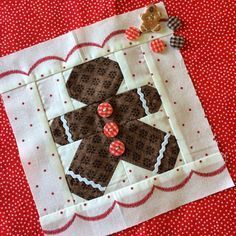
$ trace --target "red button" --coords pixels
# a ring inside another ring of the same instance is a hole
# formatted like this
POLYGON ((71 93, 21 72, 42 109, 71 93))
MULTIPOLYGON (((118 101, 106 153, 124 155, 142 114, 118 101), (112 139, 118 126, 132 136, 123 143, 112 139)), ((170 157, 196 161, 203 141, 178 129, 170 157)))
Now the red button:
POLYGON ((122 155, 125 151, 125 147, 124 143, 119 140, 116 140, 114 141, 110 144, 109 150, 110 152, 113 156, 118 156, 122 155))
POLYGON ((105 118, 111 116, 113 112, 113 108, 112 107, 109 103, 105 102, 106 103, 101 103, 98 107, 97 112, 98 110, 98 113, 100 116, 105 118))
POLYGON ((163 41, 159 39, 155 39, 157 40, 153 40, 151 43, 151 48, 153 52, 159 53, 163 51, 164 51, 165 47, 165 45, 163 41))
POLYGON ((126 28, 125 35, 127 39, 132 41, 137 39, 139 38, 141 33, 136 27, 133 26, 129 27, 127 30, 126 28))
POLYGON ((116 123, 114 122, 110 122, 108 123, 104 126, 103 131, 106 136, 110 138, 114 137, 118 134, 119 130, 119 129, 116 123))

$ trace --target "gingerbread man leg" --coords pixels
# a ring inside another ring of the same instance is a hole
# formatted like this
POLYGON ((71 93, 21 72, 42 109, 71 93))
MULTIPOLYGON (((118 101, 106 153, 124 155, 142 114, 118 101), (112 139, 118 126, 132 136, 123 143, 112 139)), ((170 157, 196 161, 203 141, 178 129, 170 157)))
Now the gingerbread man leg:
POLYGON ((156 32, 160 30, 161 29, 161 25, 159 24, 157 24, 154 28, 153 27, 151 31, 153 32, 156 32))
POLYGON ((143 33, 148 32, 148 30, 143 23, 140 27, 140 31, 143 33))

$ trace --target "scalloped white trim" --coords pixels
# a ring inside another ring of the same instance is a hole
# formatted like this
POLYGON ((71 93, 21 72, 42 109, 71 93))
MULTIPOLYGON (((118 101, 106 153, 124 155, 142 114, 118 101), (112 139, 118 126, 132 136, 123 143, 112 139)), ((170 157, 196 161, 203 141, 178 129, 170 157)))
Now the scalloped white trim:
POLYGON ((84 182, 86 185, 91 186, 94 188, 96 188, 103 192, 104 190, 105 192, 106 187, 102 187, 100 184, 96 184, 94 181, 90 180, 89 180, 86 178, 80 176, 82 175, 76 174, 72 171, 68 171, 66 174, 71 176, 72 178, 77 179, 81 182, 84 182))
POLYGON ((60 118, 60 120, 61 120, 63 124, 63 128, 65 129, 65 133, 67 137, 68 142, 70 143, 74 142, 72 138, 72 136, 70 132, 69 127, 65 118, 63 114, 60 118))
POLYGON ((153 174, 157 174, 158 172, 159 167, 161 163, 162 158, 163 160, 164 155, 163 155, 166 149, 166 145, 168 144, 168 140, 170 136, 169 132, 168 134, 167 132, 165 136, 164 135, 164 140, 161 145, 161 149, 159 150, 159 154, 157 158, 157 161, 154 167, 153 174))
POLYGON ((140 99, 140 100, 142 103, 142 105, 145 111, 146 115, 150 115, 151 113, 150 114, 149 109, 147 105, 146 100, 142 91, 141 92, 141 88, 137 88, 137 94, 139 95, 140 99))

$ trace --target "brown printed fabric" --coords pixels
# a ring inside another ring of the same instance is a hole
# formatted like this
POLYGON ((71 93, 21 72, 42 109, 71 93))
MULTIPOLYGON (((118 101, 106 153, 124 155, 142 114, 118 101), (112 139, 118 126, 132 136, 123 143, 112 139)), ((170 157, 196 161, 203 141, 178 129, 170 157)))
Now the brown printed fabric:
POLYGON ((67 182, 70 189, 72 193, 73 193, 81 197, 82 198, 89 200, 102 196, 105 193, 96 188, 94 188, 90 185, 86 185, 84 182, 80 182, 80 181, 68 175, 66 175, 67 182))
POLYGON ((73 98, 77 100, 86 104, 89 104, 100 101, 104 101, 105 99, 115 95, 118 90, 123 79, 123 76, 118 63, 110 59, 102 57, 75 67, 74 68, 66 84, 69 95, 73 98))
MULTIPOLYGON (((162 131, 137 120, 127 122, 124 126, 120 126, 120 132, 116 138, 108 138, 102 133, 95 134, 83 139, 76 153, 69 169, 75 173, 80 175, 104 187, 108 185, 120 160, 126 161, 140 167, 153 171, 164 137, 166 133, 162 131), (117 138, 125 144, 125 153, 119 157, 112 156, 109 152, 109 145, 117 138)), ((179 152, 179 148, 175 137, 171 135, 165 152, 164 153, 164 161, 159 168, 158 174, 173 168, 179 152)), ((84 198, 90 195, 89 199, 97 197, 98 188, 95 193, 92 187, 86 187, 82 189, 77 187, 78 179, 73 179, 70 175, 66 175, 67 180, 68 180, 71 192, 72 192, 84 198)))
MULTIPOLYGON (((137 120, 147 115, 139 95, 137 88, 121 94, 116 94, 123 79, 118 63, 106 58, 100 58, 78 66, 74 68, 70 76, 66 85, 69 93, 72 98, 87 104, 87 106, 71 112, 67 113, 63 117, 57 117, 52 121, 51 130, 55 142, 61 145, 68 144, 70 139, 63 125, 67 125, 73 141, 82 139, 71 164, 69 171, 73 171, 74 175, 80 176, 101 186, 103 191, 105 187, 107 187, 120 160, 128 162, 148 170, 153 171, 166 133, 158 129, 137 120), (125 144, 125 150, 124 154, 118 157, 112 156, 109 151, 109 145, 117 138, 125 144), (104 125, 110 121, 116 122, 119 128, 119 132, 116 138, 108 138, 104 135, 103 130, 104 125), (97 112, 98 105, 104 102, 109 102, 113 108, 113 114, 108 118, 100 117, 97 112)), ((89 200, 100 196, 105 193, 94 186, 85 183, 72 176, 67 173, 66 178, 71 192, 85 199, 89 200)), ((158 169, 158 173, 162 173, 173 168, 179 152, 179 148, 175 137, 171 135, 168 140, 161 164, 158 169)), ((161 105, 161 101, 160 96, 155 88, 147 85, 141 87, 141 92, 144 96, 149 113, 154 113, 158 111, 161 105)))
POLYGON ((168 140, 168 145, 167 143, 166 149, 164 153, 164 156, 158 169, 158 174, 160 174, 169 170, 173 169, 175 165, 176 161, 177 158, 180 150, 179 149, 176 138, 175 137, 171 135, 168 140))
MULTIPOLYGON (((113 113, 111 117, 107 118, 103 118, 99 116, 97 112, 97 108, 100 103, 94 103, 82 108, 75 111, 70 112, 64 115, 71 134, 73 141, 79 140, 89 136, 92 134, 102 131, 105 124, 109 121, 114 121, 119 124, 125 123, 131 120, 139 119, 146 116, 142 103, 136 89, 120 94, 104 100, 104 102, 108 102, 112 105, 113 109, 113 113)), ((161 105, 160 97, 156 89, 152 87, 147 85, 140 88, 146 99, 149 109, 150 113, 154 113, 158 111, 161 105)), ((69 143, 66 137, 65 131, 60 117, 56 117, 53 121, 51 125, 51 129, 53 137, 56 143, 63 145, 69 143)))

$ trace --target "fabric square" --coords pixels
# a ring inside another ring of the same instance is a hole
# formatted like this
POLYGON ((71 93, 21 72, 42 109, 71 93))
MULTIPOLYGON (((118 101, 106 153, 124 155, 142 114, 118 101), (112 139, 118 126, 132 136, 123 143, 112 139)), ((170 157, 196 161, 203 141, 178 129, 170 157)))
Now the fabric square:
MULTIPOLYGON (((15 58, 22 59, 19 70, 9 70, 9 65, 15 65, 11 56, 1 59, 3 77, 23 71, 20 76, 27 76, 23 83, 6 86, 6 80, 0 80, 0 85, 4 87, 2 94, 3 101, 16 138, 21 160, 38 210, 43 231, 47 235, 61 234, 66 235, 107 235, 139 223, 167 211, 230 187, 234 185, 230 177, 201 105, 196 95, 179 51, 172 48, 173 44, 173 33, 167 26, 167 17, 163 3, 151 6, 108 19, 78 30, 15 54, 15 58), (150 9, 158 9, 158 15, 164 17, 158 24, 158 33, 152 26, 151 32, 147 32, 134 42, 127 40, 124 29, 139 23, 137 16, 150 9), (159 55, 150 49, 150 40, 161 39, 166 45, 165 51, 159 55), (54 52, 55 56, 49 56, 48 52, 54 52)), ((174 46, 182 46, 179 37, 174 46)))

